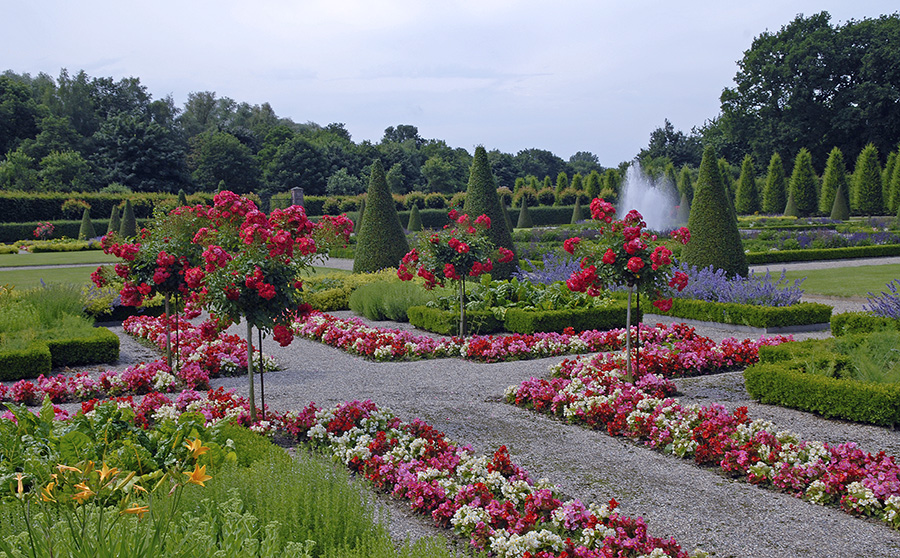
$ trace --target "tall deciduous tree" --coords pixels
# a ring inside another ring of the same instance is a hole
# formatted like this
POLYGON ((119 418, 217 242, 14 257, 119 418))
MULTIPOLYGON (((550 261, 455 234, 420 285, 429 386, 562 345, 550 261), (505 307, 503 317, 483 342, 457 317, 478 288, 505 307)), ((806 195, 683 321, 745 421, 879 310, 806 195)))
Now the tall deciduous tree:
POLYGON ((191 138, 191 148, 188 158, 188 166, 191 171, 191 175, 198 188, 204 191, 212 191, 216 189, 220 181, 224 181, 227 189, 238 194, 246 194, 252 192, 258 192, 261 184, 261 172, 251 150, 230 133, 215 131, 206 131, 191 138))
POLYGON ((751 155, 746 155, 742 161, 741 172, 737 188, 735 204, 735 209, 737 214, 751 214, 760 210, 759 198, 756 186, 755 171, 751 155))
POLYGON ((848 185, 846 167, 842 151, 835 146, 830 152, 823 175, 819 201, 819 213, 826 215, 830 215, 835 204, 835 195, 839 188, 842 188, 845 196, 848 189, 848 185))
POLYGON ((747 276, 748 267, 735 217, 721 181, 721 176, 717 166, 716 154, 712 147, 707 147, 704 152, 694 193, 688 224, 688 228, 691 232, 691 238, 682 251, 682 258, 685 263, 702 269, 711 266, 717 269, 723 269, 730 276, 747 276))
MULTIPOLYGON (((499 199, 485 148, 479 145, 475 151, 470 172, 465 201, 463 208, 464 212, 474 218, 483 214, 491 219, 491 227, 487 232, 488 236, 495 246, 505 248, 515 253, 515 246, 513 242, 511 232, 507 227, 504 211, 499 199)), ((517 260, 514 256, 513 261, 504 263, 496 262, 491 276, 501 279, 508 279, 516 269, 517 260)))
POLYGON ((774 153, 771 157, 769 164, 762 200, 762 211, 767 214, 780 214, 784 209, 787 201, 785 183, 785 175, 784 168, 781 157, 778 153, 774 153))
POLYGON ((389 191, 381 161, 376 159, 371 166, 371 175, 366 200, 365 212, 362 217, 362 222, 358 232, 353 271, 357 273, 367 273, 390 267, 396 267, 409 249, 408 241, 399 220, 394 201, 389 191))
POLYGON ((869 143, 860 153, 857 159, 852 180, 850 202, 851 213, 866 215, 876 215, 883 212, 883 203, 881 177, 881 171, 877 146, 869 143))
POLYGON ((810 152, 802 147, 796 156, 790 182, 790 193, 796 205, 797 216, 802 217, 810 216, 818 210, 818 204, 816 183, 817 179, 814 171, 810 152))

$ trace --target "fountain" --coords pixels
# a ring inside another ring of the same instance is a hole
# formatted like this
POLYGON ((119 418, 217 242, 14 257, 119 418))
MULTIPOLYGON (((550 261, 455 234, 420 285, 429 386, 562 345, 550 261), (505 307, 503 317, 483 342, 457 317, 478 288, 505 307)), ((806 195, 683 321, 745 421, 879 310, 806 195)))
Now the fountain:
POLYGON ((639 164, 636 162, 628 168, 617 208, 618 218, 624 218, 625 214, 632 209, 636 209, 643 217, 648 229, 656 231, 669 231, 685 223, 677 223, 677 207, 680 201, 676 186, 663 178, 657 181, 643 173, 639 164))

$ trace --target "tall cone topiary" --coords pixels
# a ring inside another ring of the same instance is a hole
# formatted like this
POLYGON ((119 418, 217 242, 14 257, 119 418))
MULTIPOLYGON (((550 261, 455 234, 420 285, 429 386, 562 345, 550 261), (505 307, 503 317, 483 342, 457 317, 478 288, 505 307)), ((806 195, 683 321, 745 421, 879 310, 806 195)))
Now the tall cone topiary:
POLYGON ((900 156, 898 156, 898 160, 895 164, 892 173, 890 181, 890 188, 889 192, 890 208, 894 209, 895 208, 900 212, 900 156))
POLYGON ((497 189, 484 146, 478 146, 475 151, 472 164, 463 208, 463 212, 473 219, 483 214, 490 218, 491 226, 487 233, 492 243, 498 248, 504 248, 512 251, 514 255, 511 261, 505 263, 495 262, 491 275, 498 279, 509 279, 516 268, 518 260, 515 256, 515 247, 512 239, 511 230, 507 227, 503 209, 497 194, 497 189))
POLYGON ((410 212, 407 228, 408 232, 414 232, 421 231, 423 227, 421 218, 418 206, 414 204, 410 212))
POLYGON ((760 210, 759 198, 756 186, 755 169, 751 155, 746 155, 742 161, 741 170, 736 193, 735 206, 736 213, 740 215, 752 214, 760 210))
POLYGON ((799 211, 792 190, 788 195, 788 200, 785 208, 783 214, 784 216, 795 217, 800 217, 799 211))
POLYGON ((358 234, 361 229, 362 219, 365 211, 366 203, 365 197, 360 202, 357 219, 354 225, 354 231, 358 234))
POLYGON ((113 205, 107 230, 107 233, 114 232, 118 233, 121 223, 119 211, 117 206, 113 205))
POLYGON ((400 223, 395 204, 388 187, 383 167, 380 160, 376 159, 372 165, 365 210, 357 240, 353 270, 354 273, 368 273, 391 267, 397 267, 403 257, 410 250, 406 236, 400 223))
POLYGON ((682 226, 686 226, 688 222, 690 213, 690 202, 686 192, 681 194, 681 199, 679 204, 677 213, 676 218, 676 224, 682 226))
POLYGON ((850 218, 849 204, 845 193, 846 191, 846 186, 842 184, 838 186, 834 196, 832 209, 830 215, 830 219, 840 221, 844 221, 850 218))
POLYGON ((761 203, 763 213, 770 214, 777 214, 782 212, 786 205, 787 199, 785 185, 785 175, 782 160, 778 153, 774 153, 769 163, 765 186, 763 192, 762 205, 761 203))
POLYGON ((683 247, 682 260, 689 265, 703 269, 711 265, 717 269, 722 269, 730 276, 747 276, 748 267, 736 221, 721 179, 714 149, 708 146, 704 152, 694 192, 688 224, 691 235, 690 241, 683 247))
POLYGON ((883 212, 883 194, 881 180, 881 171, 877 147, 870 142, 861 152, 857 159, 852 180, 852 188, 850 198, 850 208, 852 213, 863 215, 877 215, 883 212))
POLYGON ((137 225, 133 207, 130 200, 127 200, 124 208, 119 230, 119 236, 124 239, 129 238, 134 238, 137 234, 137 225))
POLYGON ((583 214, 580 201, 580 197, 576 197, 576 201, 574 206, 571 220, 570 224, 576 224, 579 222, 584 220, 583 214))
POLYGON ((509 206, 503 206, 503 216, 505 220, 508 231, 512 231, 514 227, 513 226, 510 215, 511 209, 509 206))
POLYGON ((678 181, 678 189, 681 194, 687 197, 688 203, 693 199, 693 186, 691 168, 685 164, 680 171, 678 181))
POLYGON ((835 195, 839 188, 842 188, 845 196, 848 189, 848 185, 846 168, 842 151, 835 146, 831 151, 828 158, 822 180, 822 184, 819 199, 819 213, 826 215, 831 214, 835 204, 835 195))
POLYGON ((521 203, 520 210, 517 223, 516 228, 533 228, 533 224, 528 207, 528 201, 526 197, 522 197, 521 203))
POLYGON ((81 240, 85 240, 93 238, 97 236, 96 232, 90 217, 90 210, 86 207, 83 212, 78 238, 81 240))
POLYGON ((805 148, 801 148, 796 156, 790 182, 789 197, 793 197, 797 217, 807 217, 812 215, 818 210, 817 179, 812 164, 811 153, 805 148))

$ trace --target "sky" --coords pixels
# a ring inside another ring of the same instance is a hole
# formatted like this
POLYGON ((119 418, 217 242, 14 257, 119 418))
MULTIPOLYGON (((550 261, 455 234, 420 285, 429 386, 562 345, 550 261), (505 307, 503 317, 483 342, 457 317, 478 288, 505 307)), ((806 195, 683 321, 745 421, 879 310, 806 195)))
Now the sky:
POLYGON ((755 1, 541 0, 157 0, 153 2, 82 0, 1 0, 0 71, 58 76, 62 67, 73 74, 82 69, 91 77, 137 77, 155 100, 170 95, 181 108, 191 92, 208 91, 249 104, 270 103, 277 114, 299 123, 344 123, 355 142, 380 140, 386 127, 404 124, 416 126, 424 139, 439 139, 472 152, 477 145, 514 154, 529 147, 548 150, 566 160, 578 151, 592 151, 606 167, 634 158, 666 119, 684 133, 719 115, 721 90, 732 86, 738 62, 758 34, 777 31, 797 16, 829 11, 833 24, 898 12, 897 0, 763 0, 755 1))

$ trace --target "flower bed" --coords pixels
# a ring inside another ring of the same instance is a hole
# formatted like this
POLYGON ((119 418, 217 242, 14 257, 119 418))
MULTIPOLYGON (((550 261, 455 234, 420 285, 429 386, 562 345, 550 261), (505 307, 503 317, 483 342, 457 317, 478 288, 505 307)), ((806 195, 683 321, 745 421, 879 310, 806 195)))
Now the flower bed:
POLYGON ((646 374, 633 384, 623 381, 624 372, 595 359, 582 357, 566 361, 553 368, 553 379, 533 378, 507 390, 507 402, 599 429, 604 429, 612 436, 624 436, 643 441, 652 448, 684 458, 692 458, 696 463, 720 468, 724 472, 757 485, 770 487, 817 504, 838 506, 848 513, 874 517, 900 529, 900 468, 892 455, 864 453, 853 442, 834 446, 816 441, 804 441, 791 432, 773 432, 774 425, 768 421, 748 419, 746 406, 729 413, 722 405, 684 407, 671 397, 675 387, 662 377, 646 374))

